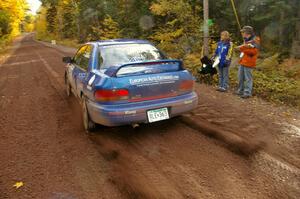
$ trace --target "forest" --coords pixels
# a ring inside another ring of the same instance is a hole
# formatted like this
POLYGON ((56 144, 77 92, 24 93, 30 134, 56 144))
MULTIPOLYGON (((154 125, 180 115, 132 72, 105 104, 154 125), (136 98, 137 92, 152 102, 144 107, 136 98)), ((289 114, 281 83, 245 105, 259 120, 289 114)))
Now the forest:
MULTIPOLYGON (((50 35, 62 39, 74 39, 80 43, 91 40, 95 40, 118 37, 135 38, 146 38, 158 43, 162 49, 173 50, 176 45, 176 50, 171 53, 181 57, 186 54, 186 51, 198 51, 201 47, 203 32, 203 0, 108 0, 41 0, 43 4, 38 15, 39 20, 37 26, 40 34, 50 35)), ((243 0, 235 0, 238 12, 242 25, 251 25, 255 28, 256 32, 262 39, 265 51, 278 52, 288 54, 292 45, 296 29, 296 24, 299 19, 298 12, 300 5, 299 0, 255 0, 251 1, 243 0)), ((217 38, 221 30, 228 30, 236 41, 240 41, 240 36, 239 29, 232 8, 230 0, 222 0, 216 1, 210 0, 211 36, 217 38)))
MULTIPOLYGON (((56 40, 58 43, 76 47, 87 41, 120 38, 137 38, 150 40, 169 56, 173 58, 183 59, 186 66, 198 76, 197 71, 200 66, 200 59, 202 55, 203 33, 203 24, 208 23, 210 30, 212 52, 218 39, 220 31, 227 30, 231 33, 232 41, 238 46, 242 41, 240 33, 230 0, 209 0, 209 21, 203 22, 203 0, 39 0, 43 3, 35 17, 26 14, 26 5, 25 0, 5 0, 0 2, 0 40, 16 35, 21 31, 31 31, 34 27, 37 39, 47 41, 56 40)), ((300 6, 300 0, 235 0, 238 16, 242 25, 250 25, 254 27, 256 33, 261 39, 262 46, 256 74, 258 80, 255 84, 257 95, 270 100, 298 106, 300 102, 300 68, 300 60, 295 58, 300 58, 300 16, 299 12, 300 6)), ((231 73, 232 85, 236 84, 236 71, 234 67, 231 73)))
POLYGON ((1 0, 0 3, 0 52, 3 48, 4 49, 5 44, 6 45, 22 32, 30 32, 34 30, 34 16, 28 13, 28 5, 26 0, 1 0))

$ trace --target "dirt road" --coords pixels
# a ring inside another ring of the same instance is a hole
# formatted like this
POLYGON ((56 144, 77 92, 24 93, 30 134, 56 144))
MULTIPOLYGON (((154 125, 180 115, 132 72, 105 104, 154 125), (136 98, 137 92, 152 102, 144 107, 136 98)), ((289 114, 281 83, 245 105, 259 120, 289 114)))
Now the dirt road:
POLYGON ((185 124, 178 118, 133 129, 129 126, 113 128, 99 127, 95 133, 88 135, 82 130, 80 106, 74 98, 68 99, 65 94, 63 84, 64 65, 60 60, 65 53, 55 48, 50 48, 33 40, 30 34, 15 43, 15 49, 5 63, 0 64, 0 198, 77 199, 112 198, 300 198, 299 181, 300 177, 299 168, 300 163, 299 118, 296 113, 266 103, 255 98, 247 101, 239 99, 231 94, 216 93, 212 88, 202 85, 196 86, 200 98, 199 107, 191 115, 194 119, 205 121, 209 124, 237 134, 247 140, 262 141, 266 142, 266 147, 256 154, 246 157, 234 152, 223 142, 207 136, 185 124), (13 185, 20 181, 25 184, 17 190, 13 185))

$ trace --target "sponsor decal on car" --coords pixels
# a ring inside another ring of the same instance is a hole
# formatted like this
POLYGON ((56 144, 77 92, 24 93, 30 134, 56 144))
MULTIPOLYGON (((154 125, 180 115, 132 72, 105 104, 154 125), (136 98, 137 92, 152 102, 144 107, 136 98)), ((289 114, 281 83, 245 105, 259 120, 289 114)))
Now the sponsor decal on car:
POLYGON ((133 79, 129 79, 129 83, 132 85, 141 86, 153 85, 158 84, 164 84, 173 83, 178 80, 179 80, 179 76, 177 75, 169 75, 165 76, 157 76, 141 78, 133 79))

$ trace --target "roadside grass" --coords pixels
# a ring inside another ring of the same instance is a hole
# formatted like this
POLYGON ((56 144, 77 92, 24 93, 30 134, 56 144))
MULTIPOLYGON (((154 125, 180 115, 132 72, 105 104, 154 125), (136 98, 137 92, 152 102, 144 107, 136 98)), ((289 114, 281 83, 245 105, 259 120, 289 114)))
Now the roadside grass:
MULTIPOLYGON (((277 60, 277 56, 273 56, 260 61, 259 59, 257 68, 253 72, 254 83, 253 88, 253 95, 257 96, 271 102, 278 104, 282 104, 300 109, 300 60, 296 61, 294 65, 292 64, 288 67, 284 64, 291 60, 287 60, 280 64, 277 60)), ((212 79, 207 75, 199 75, 194 68, 193 70, 191 70, 200 82, 209 84, 217 87, 218 81, 218 77, 216 74, 212 79)), ((238 85, 238 64, 233 64, 230 69, 230 85, 231 89, 236 89, 238 85)))
POLYGON ((12 39, 13 38, 9 35, 5 35, 1 37, 0 38, 0 54, 1 54, 7 51, 7 48, 10 43, 11 45, 12 39))
POLYGON ((36 35, 36 39, 40 41, 48 42, 52 42, 50 41, 55 40, 57 44, 69 47, 78 48, 82 45, 80 44, 79 44, 77 40, 73 39, 61 39, 54 35, 48 34, 37 33, 36 35))
POLYGON ((5 35, 1 37, 0 38, 0 64, 3 64, 9 56, 10 52, 11 53, 10 51, 12 47, 12 44, 14 40, 15 39, 19 36, 15 37, 10 36, 12 35, 5 35))
MULTIPOLYGON (((268 101, 274 102, 278 104, 284 104, 289 106, 293 106, 300 109, 300 81, 293 78, 288 77, 280 71, 278 70, 266 71, 262 70, 258 67, 257 69, 253 71, 254 84, 253 87, 253 94, 264 99, 268 101)), ((235 68, 231 68, 230 74, 230 78, 231 86, 237 88, 238 77, 237 79, 238 67, 233 67, 235 68)))

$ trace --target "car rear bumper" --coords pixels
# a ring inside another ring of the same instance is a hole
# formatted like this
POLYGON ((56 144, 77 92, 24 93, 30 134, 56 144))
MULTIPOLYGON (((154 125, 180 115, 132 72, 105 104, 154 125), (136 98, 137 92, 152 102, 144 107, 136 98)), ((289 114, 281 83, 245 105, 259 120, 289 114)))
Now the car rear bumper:
POLYGON ((101 105, 97 103, 91 101, 87 101, 87 106, 89 114, 92 120, 96 123, 107 126, 118 126, 139 123, 148 123, 147 111, 166 107, 169 111, 170 118, 186 113, 193 110, 197 106, 198 102, 198 95, 194 92, 192 93, 171 98, 170 98, 132 103, 123 104, 115 105, 101 105))

